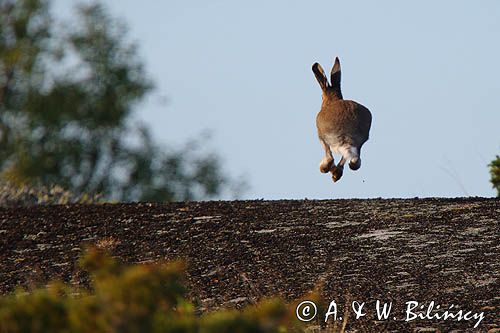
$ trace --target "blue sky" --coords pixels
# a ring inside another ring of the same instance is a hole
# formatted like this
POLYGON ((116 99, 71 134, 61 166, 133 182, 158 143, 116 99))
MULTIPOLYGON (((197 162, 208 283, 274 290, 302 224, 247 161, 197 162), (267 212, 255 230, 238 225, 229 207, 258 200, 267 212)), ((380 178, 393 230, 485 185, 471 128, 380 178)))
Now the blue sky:
MULTIPOLYGON (((176 146, 208 129, 215 134, 207 146, 220 154, 229 173, 235 177, 248 180, 251 187, 242 198, 312 198, 468 196, 493 196, 487 165, 500 151, 500 56, 500 2, 495 0, 467 1, 298 1, 198 1, 190 0, 162 1, 106 0, 111 15, 125 20, 129 26, 131 39, 137 41, 148 72, 157 85, 155 93, 138 108, 137 117, 151 126, 158 141, 176 146), (342 85, 344 98, 356 100, 370 109, 373 116, 371 138, 363 148, 361 169, 355 172, 346 169, 342 179, 334 184, 329 176, 318 172, 323 150, 316 136, 315 119, 321 103, 321 91, 311 71, 311 65, 318 60, 328 72, 338 55, 342 65, 342 85)), ((54 10, 60 18, 70 18, 72 6, 78 1, 56 0, 54 10)))

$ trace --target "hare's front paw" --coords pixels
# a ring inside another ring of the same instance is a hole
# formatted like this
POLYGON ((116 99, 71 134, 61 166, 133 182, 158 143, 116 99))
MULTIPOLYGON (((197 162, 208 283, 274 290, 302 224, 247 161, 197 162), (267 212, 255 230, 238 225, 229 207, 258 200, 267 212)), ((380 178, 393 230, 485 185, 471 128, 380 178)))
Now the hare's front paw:
POLYGON ((342 177, 343 173, 343 167, 335 167, 331 170, 333 182, 336 182, 342 177))

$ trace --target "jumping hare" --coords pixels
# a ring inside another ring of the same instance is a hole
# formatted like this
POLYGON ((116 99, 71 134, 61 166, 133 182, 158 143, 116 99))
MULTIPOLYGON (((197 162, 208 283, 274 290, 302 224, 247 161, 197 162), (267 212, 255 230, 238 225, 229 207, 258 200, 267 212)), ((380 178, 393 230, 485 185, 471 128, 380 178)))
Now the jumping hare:
POLYGON ((322 67, 316 62, 312 67, 313 72, 322 90, 322 104, 321 109, 316 118, 316 122, 319 138, 325 150, 325 157, 321 160, 320 167, 320 172, 325 173, 331 172, 334 183, 342 177, 345 162, 349 160, 349 167, 354 170, 360 169, 361 164, 360 154, 362 145, 369 139, 369 131, 371 126, 372 116, 369 110, 359 103, 349 100, 344 100, 341 91, 341 73, 340 62, 337 57, 331 72, 331 85, 330 85, 322 67), (335 165, 332 151, 342 156, 340 161, 335 165))

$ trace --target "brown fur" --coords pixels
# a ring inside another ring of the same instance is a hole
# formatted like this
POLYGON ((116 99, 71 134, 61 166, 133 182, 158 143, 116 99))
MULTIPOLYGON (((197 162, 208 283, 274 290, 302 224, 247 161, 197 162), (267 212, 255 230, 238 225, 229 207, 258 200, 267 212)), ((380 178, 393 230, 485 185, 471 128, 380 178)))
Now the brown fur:
POLYGON ((372 120, 372 116, 369 110, 361 104, 351 100, 344 100, 341 91, 341 73, 340 62, 337 57, 330 76, 331 80, 331 85, 328 81, 322 67, 317 62, 313 65, 312 69, 323 93, 322 95, 323 99, 321 109, 316 118, 317 131, 321 142, 325 150, 325 156, 320 165, 320 170, 322 173, 331 172, 334 181, 338 180, 342 177, 344 163, 349 160, 350 169, 357 170, 361 164, 360 154, 362 145, 368 140, 372 120), (335 165, 332 154, 332 150, 339 152, 343 155, 339 163, 335 165))
POLYGON ((349 100, 337 99, 327 93, 323 98, 321 110, 318 114, 316 119, 316 123, 319 137, 323 137, 329 133, 335 133, 343 137, 346 143, 359 148, 369 139, 369 132, 371 125, 372 117, 370 111, 362 105, 356 102, 349 100))

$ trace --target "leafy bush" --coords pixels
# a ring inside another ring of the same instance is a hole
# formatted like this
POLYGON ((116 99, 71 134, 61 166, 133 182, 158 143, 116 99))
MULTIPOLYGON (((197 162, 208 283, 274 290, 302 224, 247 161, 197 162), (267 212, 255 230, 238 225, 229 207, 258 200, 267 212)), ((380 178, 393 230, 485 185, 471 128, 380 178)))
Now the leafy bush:
POLYGON ((493 186, 497 191, 497 196, 500 197, 500 156, 496 156, 496 159, 492 161, 489 165, 490 166, 491 182, 493 186))
POLYGON ((69 191, 68 191, 57 185, 51 187, 39 186, 18 185, 8 182, 0 182, 0 207, 7 207, 28 206, 39 205, 62 204, 79 203, 84 204, 97 203, 102 201, 100 195, 90 195, 88 194, 76 195, 69 191))
POLYGON ((87 289, 77 289, 59 282, 53 282, 46 287, 30 292, 18 291, 10 295, 0 297, 0 332, 48 332, 55 333, 118 332, 122 333, 133 332, 174 332, 178 333, 199 332, 207 333, 284 332, 301 332, 290 310, 282 301, 275 299, 265 301, 241 311, 231 310, 222 310, 202 315, 197 315, 194 306, 186 300, 186 292, 182 263, 139 265, 127 266, 96 249, 90 249, 81 261, 81 266, 91 274, 91 287, 87 289))

